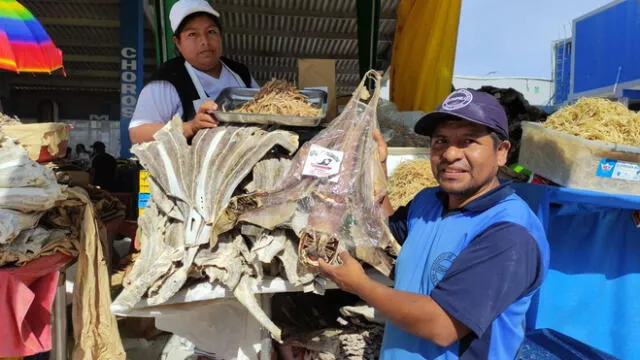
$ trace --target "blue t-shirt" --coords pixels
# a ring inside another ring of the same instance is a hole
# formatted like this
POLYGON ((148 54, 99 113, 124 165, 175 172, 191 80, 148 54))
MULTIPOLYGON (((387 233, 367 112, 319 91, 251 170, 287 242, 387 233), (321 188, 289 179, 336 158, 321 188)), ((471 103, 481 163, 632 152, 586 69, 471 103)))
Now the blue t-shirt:
POLYGON ((533 295, 540 286, 549 267, 549 249, 543 227, 526 203, 515 194, 508 184, 504 184, 459 209, 447 211, 447 196, 436 188, 422 190, 407 207, 399 209, 390 219, 390 226, 397 240, 404 243, 395 268, 395 289, 429 296, 449 314, 472 330, 463 339, 445 348, 409 333, 390 323, 386 326, 381 355, 382 360, 433 359, 514 359, 524 336, 525 317, 533 295))

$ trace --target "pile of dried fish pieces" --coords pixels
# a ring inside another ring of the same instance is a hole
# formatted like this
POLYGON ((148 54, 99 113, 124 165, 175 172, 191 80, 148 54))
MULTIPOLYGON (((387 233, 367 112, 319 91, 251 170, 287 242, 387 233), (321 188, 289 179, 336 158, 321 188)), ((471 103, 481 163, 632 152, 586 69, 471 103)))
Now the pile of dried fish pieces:
POLYGON ((51 218, 50 213, 54 212, 66 198, 66 187, 57 184, 55 176, 52 170, 35 162, 29 158, 27 151, 13 139, 5 136, 0 129, 0 267, 9 264, 21 266, 39 257, 56 252, 63 252, 73 256, 76 252, 77 246, 67 230, 59 229, 55 226, 41 226, 51 218))
MULTIPOLYGON (((277 145, 290 155, 298 149, 297 135, 283 131, 267 132, 258 128, 224 126, 199 132, 191 145, 187 144, 182 129, 182 122, 177 116, 155 135, 155 141, 135 146, 131 149, 151 175, 151 202, 139 220, 141 232, 141 253, 124 283, 125 288, 112 305, 112 310, 119 313, 125 313, 147 294, 147 304, 156 305, 165 302, 180 290, 190 275, 201 276, 206 274, 212 282, 222 283, 234 292, 238 300, 278 339, 280 331, 261 310, 251 291, 252 278, 262 275, 262 265, 257 259, 258 255, 249 251, 243 237, 236 232, 216 233, 213 229, 237 188, 260 160, 277 145)), ((269 181, 254 179, 253 187, 262 184, 269 181)), ((265 235, 263 243, 279 235, 265 235)))
MULTIPOLYGON (((386 194, 386 178, 379 159, 373 133, 375 126, 375 109, 359 101, 354 96, 339 117, 298 151, 288 174, 274 191, 260 192, 234 198, 224 217, 272 230, 278 228, 291 228, 300 240, 298 254, 301 262, 315 266, 314 258, 321 258, 334 265, 339 262, 338 253, 347 250, 385 275, 389 275, 394 262, 388 252, 397 253, 400 247, 391 234, 378 201, 386 194), (303 170, 308 157, 314 146, 341 152, 343 157, 339 175, 327 178, 322 178, 304 175, 303 170)), ((228 230, 233 221, 218 224, 220 232, 228 230)))

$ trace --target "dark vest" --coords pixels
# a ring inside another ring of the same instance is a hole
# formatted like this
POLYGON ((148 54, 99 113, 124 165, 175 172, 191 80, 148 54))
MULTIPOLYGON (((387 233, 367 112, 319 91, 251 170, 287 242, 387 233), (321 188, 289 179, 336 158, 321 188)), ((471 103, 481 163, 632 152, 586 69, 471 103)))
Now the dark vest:
MULTIPOLYGON (((159 80, 169 81, 176 89, 181 101, 183 110, 183 117, 184 121, 190 121, 195 115, 196 110, 193 105, 193 101, 199 99, 198 93, 184 65, 185 59, 181 57, 177 57, 162 64, 159 69, 155 72, 150 81, 159 80)), ((239 76, 247 87, 251 87, 252 78, 248 68, 244 65, 224 57, 219 58, 228 68, 239 76)))

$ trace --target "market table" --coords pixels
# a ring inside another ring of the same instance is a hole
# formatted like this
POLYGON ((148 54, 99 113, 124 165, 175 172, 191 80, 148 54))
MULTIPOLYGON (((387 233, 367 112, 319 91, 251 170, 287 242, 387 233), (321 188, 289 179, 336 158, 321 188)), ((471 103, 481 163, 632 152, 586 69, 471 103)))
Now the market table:
POLYGON ((634 210, 640 210, 640 197, 610 194, 550 186, 527 184, 514 184, 517 193, 527 202, 542 221, 547 231, 551 252, 550 271, 530 312, 527 321, 527 328, 551 328, 620 358, 626 359, 637 358, 640 351, 640 305, 637 295, 640 284, 640 230, 634 222, 632 214, 634 210))
MULTIPOLYGON (((34 260, 21 267, 7 267, 0 269, 0 315, 0 339, 0 358, 7 357, 27 356, 49 351, 53 348, 58 349, 66 340, 66 332, 60 332, 61 326, 66 327, 66 303, 58 298, 61 291, 64 295, 64 287, 59 285, 64 277, 60 270, 73 261, 73 257, 60 253, 55 253, 34 260)), ((64 359, 59 357, 55 359, 64 359)))
MULTIPOLYGON (((140 301, 131 312, 121 312, 111 307, 115 315, 131 317, 154 317, 158 329, 170 332, 183 337, 195 344, 198 349, 216 354, 220 359, 235 356, 239 359, 252 359, 271 360, 271 337, 234 297, 227 288, 204 281, 184 288, 164 304, 157 306, 149 306, 145 300, 140 301), (220 354, 221 349, 231 349, 235 354, 220 354)), ((278 277, 265 277, 261 285, 254 281, 252 289, 264 311, 270 316, 270 299, 275 293, 298 292, 303 290, 278 277)), ((391 280, 372 269, 366 272, 377 281, 391 285, 391 280)), ((336 285, 331 282, 326 282, 326 289, 337 289, 336 285)))

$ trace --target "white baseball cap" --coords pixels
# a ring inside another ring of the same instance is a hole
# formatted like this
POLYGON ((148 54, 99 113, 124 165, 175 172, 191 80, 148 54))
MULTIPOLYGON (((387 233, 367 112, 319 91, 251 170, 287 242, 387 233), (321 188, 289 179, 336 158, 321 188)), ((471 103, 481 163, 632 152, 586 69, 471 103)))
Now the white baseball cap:
POLYGON ((183 20, 188 16, 194 13, 201 12, 208 13, 219 19, 220 15, 206 0, 178 0, 172 7, 170 11, 169 17, 171 25, 172 30, 175 32, 183 20))

